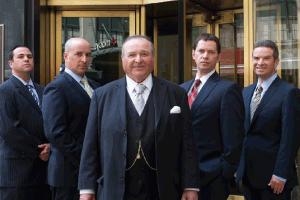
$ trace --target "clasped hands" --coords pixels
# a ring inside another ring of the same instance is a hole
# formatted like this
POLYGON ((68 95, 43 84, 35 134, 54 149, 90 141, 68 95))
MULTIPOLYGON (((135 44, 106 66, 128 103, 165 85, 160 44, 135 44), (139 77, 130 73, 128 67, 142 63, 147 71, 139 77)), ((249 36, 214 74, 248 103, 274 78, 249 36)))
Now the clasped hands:
POLYGON ((48 161, 49 157, 50 147, 50 143, 46 143, 44 144, 38 145, 38 148, 41 148, 42 150, 40 154, 39 153, 39 158, 44 161, 48 161))

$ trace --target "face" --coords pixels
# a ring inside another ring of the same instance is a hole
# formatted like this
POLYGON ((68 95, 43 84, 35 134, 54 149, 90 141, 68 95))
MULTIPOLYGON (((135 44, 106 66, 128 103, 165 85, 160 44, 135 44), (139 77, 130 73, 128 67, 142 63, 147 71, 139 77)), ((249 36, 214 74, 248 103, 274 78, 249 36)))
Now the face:
POLYGON ((272 48, 266 47, 258 47, 253 50, 253 69, 254 71, 260 79, 262 81, 264 81, 271 77, 271 76, 275 74, 277 65, 278 65, 279 61, 279 59, 274 60, 273 53, 274 53, 272 48))
POLYGON ((81 38, 73 38, 73 39, 69 52, 64 52, 64 56, 65 62, 66 67, 72 71, 76 74, 82 77, 83 77, 89 66, 91 59, 91 49, 89 43, 85 40, 81 38))
POLYGON ((16 48, 13 52, 13 60, 10 60, 8 63, 12 70, 12 73, 18 75, 24 73, 32 73, 34 66, 33 56, 31 52, 28 48, 24 47, 18 47, 20 48, 16 48))
POLYGON ((140 82, 144 81, 153 70, 154 68, 154 58, 152 54, 152 51, 150 43, 145 39, 143 38, 134 38, 136 39, 132 39, 125 43, 124 51, 124 55, 122 56, 122 60, 123 68, 128 77, 139 83, 140 82))
POLYGON ((207 40, 209 41, 200 40, 197 45, 196 49, 192 51, 192 53, 193 59, 194 59, 197 66, 197 71, 198 75, 204 75, 210 72, 215 69, 216 63, 218 63, 220 59, 220 55, 218 54, 216 42, 214 41, 207 40))

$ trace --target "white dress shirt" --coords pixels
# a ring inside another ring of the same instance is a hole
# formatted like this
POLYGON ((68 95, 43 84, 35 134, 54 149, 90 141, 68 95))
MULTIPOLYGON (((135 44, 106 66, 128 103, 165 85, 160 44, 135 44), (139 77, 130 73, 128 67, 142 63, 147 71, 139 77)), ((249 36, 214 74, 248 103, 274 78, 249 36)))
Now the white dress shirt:
MULTIPOLYGON (((197 94, 198 95, 200 91, 203 87, 212 74, 215 72, 215 69, 213 70, 207 74, 203 76, 200 78, 199 78, 197 73, 195 79, 195 80, 199 79, 200 79, 201 82, 199 86, 198 85, 197 94)), ((189 92, 188 93, 189 95, 192 89, 194 84, 195 84, 195 81, 194 82, 190 88, 189 92)))

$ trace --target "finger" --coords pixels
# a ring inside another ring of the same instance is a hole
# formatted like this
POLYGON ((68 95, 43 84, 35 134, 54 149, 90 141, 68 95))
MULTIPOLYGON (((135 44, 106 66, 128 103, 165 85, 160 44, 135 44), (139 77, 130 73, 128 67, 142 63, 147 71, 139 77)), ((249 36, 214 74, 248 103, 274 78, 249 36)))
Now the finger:
POLYGON ((277 182, 274 186, 274 191, 273 189, 274 193, 275 194, 279 194, 279 186, 277 182))
POLYGON ((40 148, 42 148, 46 147, 47 144, 42 144, 37 146, 40 148))

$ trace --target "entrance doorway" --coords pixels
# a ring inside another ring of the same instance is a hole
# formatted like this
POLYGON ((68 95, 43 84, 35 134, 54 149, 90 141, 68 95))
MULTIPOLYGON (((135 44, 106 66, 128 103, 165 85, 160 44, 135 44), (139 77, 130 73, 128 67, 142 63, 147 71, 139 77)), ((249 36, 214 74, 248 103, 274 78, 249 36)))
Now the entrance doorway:
MULTIPOLYGON (((216 65, 216 70, 222 78, 238 83, 243 89, 244 85, 244 32, 243 9, 236 9, 238 10, 224 11, 218 12, 213 15, 208 13, 204 13, 193 15, 192 20, 192 35, 190 43, 194 42, 198 36, 204 33, 211 33, 216 35, 220 39, 221 47, 221 58, 220 62, 216 65)), ((192 60, 192 78, 196 75, 197 70, 196 63, 192 60)), ((192 59, 190 54, 189 59, 192 59)))

